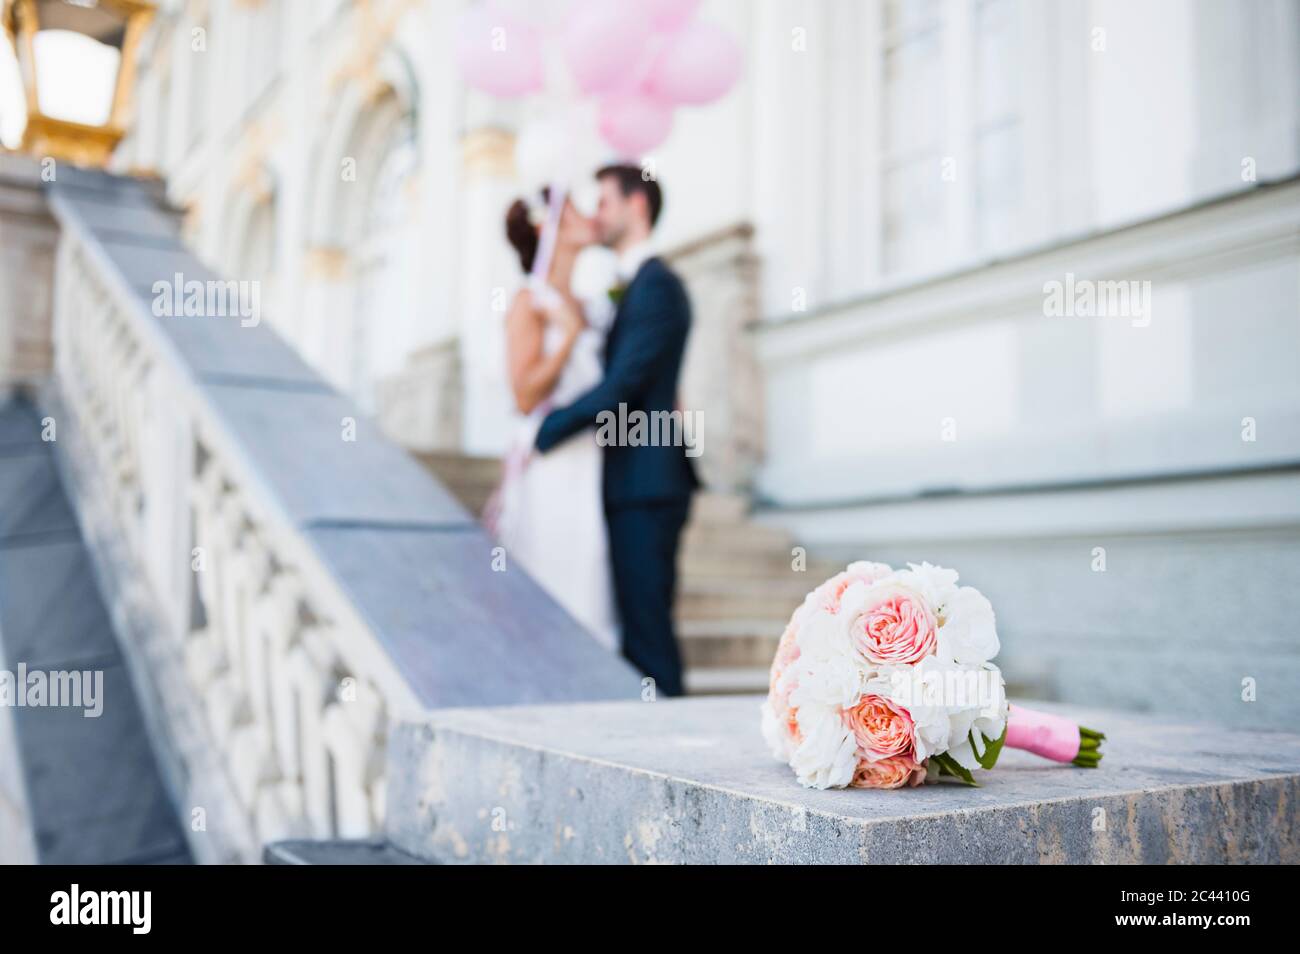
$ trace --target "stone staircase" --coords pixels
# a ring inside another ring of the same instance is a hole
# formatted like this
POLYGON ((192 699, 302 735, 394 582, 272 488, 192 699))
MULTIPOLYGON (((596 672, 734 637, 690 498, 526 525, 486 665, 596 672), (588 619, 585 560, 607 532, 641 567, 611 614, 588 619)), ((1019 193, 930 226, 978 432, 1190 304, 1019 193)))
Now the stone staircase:
MULTIPOLYGON (((686 684, 693 695, 766 691, 768 669, 780 635, 791 613, 815 583, 835 572, 838 566, 810 562, 804 573, 792 570, 792 540, 783 532, 747 520, 748 501, 741 495, 706 493, 697 494, 681 551, 677 620, 687 668, 686 684)), ((416 455, 474 514, 480 514, 499 478, 499 460, 437 451, 416 455)))

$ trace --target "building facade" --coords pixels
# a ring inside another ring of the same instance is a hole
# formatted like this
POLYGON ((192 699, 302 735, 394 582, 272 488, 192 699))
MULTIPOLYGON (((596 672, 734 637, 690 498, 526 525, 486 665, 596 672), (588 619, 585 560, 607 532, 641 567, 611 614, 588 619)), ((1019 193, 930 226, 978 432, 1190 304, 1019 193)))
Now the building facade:
MULTIPOLYGON (((684 401, 706 412, 715 484, 751 491, 761 514, 816 549, 889 559, 952 560, 1000 606, 1011 674, 1046 692, 1132 706, 1193 708, 1205 692, 1230 697, 1263 666, 1277 688, 1300 689, 1293 618, 1300 545, 1300 380, 1293 369, 1300 342, 1300 5, 1291 0, 1168 0, 817 2, 709 0, 702 9, 741 37, 748 58, 743 82, 720 104, 683 113, 670 140, 651 157, 668 199, 660 240, 690 278, 698 317, 684 401), (1089 677, 1076 664, 1101 647, 1137 664, 1162 658, 1169 632, 1180 632, 1178 688, 1152 686, 1143 664, 1089 677), (1210 593, 1255 593, 1245 628, 1210 593)), ((522 188, 512 166, 513 143, 534 106, 495 101, 463 88, 450 51, 461 3, 414 0, 177 0, 166 5, 142 51, 135 121, 115 160, 119 169, 158 172, 187 218, 191 243, 219 272, 262 280, 269 321, 318 369, 410 446, 499 454, 510 429, 500 324, 518 270, 501 238, 503 209, 522 188)), ((563 3, 528 5, 554 21, 563 3)))

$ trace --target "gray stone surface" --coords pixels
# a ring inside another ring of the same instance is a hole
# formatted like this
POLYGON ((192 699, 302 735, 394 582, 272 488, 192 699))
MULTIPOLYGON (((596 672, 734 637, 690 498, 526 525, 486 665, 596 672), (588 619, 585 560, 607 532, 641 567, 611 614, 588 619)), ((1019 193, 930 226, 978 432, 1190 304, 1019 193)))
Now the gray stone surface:
POLYGON ((97 169, 79 167, 65 163, 58 166, 57 181, 61 189, 88 194, 91 198, 112 199, 122 202, 155 204, 163 200, 165 193, 165 183, 160 179, 127 178, 97 169))
POLYGON ((0 447, 0 500, 8 501, 9 505, 0 511, 0 539, 16 540, 34 535, 75 534, 76 524, 71 508, 57 481, 54 464, 47 453, 28 447, 21 451, 0 447))
POLYGON ((264 863, 280 865, 419 865, 425 863, 383 841, 363 840, 335 840, 329 841, 287 840, 267 845, 264 855, 264 863))
POLYGON ((98 194, 82 193, 77 196, 78 216, 98 237, 133 236, 139 244, 173 247, 180 243, 180 226, 176 217, 157 207, 142 201, 130 201, 125 198, 128 192, 118 196, 102 196, 98 194))
POLYGON ((297 524, 406 525, 470 527, 475 521, 446 489, 432 479, 413 457, 383 437, 372 420, 360 413, 351 402, 331 392, 314 393, 244 385, 214 385, 207 388, 214 406, 242 453, 297 524), (355 420, 355 440, 343 440, 344 417, 355 420))
POLYGON ((109 616, 99 596, 87 555, 80 539, 29 542, 0 539, 0 597, 6 652, 11 662, 22 661, 33 667, 56 668, 77 668, 85 661, 117 661, 117 647, 109 616))
POLYGON ((787 767, 770 757, 759 735, 758 696, 685 700, 462 710, 436 712, 429 723, 399 726, 390 743, 388 837, 399 849, 439 862, 766 863, 948 862, 1040 863, 1299 862, 1300 736, 1266 731, 1233 731, 1105 711, 1045 705, 1108 733, 1102 768, 1088 771, 1009 750, 978 789, 944 783, 897 791, 815 791, 800 787, 787 767))
POLYGON ((582 699, 636 699, 640 692, 640 676, 575 626, 526 573, 506 561, 506 571, 493 570, 493 539, 475 526, 457 532, 411 529, 315 528, 309 533, 319 552, 356 605, 365 608, 371 627, 427 706, 506 705, 582 699), (400 579, 406 584, 395 593, 391 580, 400 579))
MULTIPOLYGON (((223 316, 159 316, 156 322, 180 353, 183 361, 197 374, 218 383, 245 382, 328 392, 332 389, 271 328, 265 313, 256 324, 247 323, 238 314, 223 316)), ((173 287, 177 273, 186 281, 220 281, 220 277, 183 248, 144 248, 119 236, 102 242, 106 254, 147 310, 153 311, 155 281, 164 281, 173 287)))
POLYGON ((0 404, 0 667, 8 670, 102 672, 102 714, 87 719, 80 707, 17 707, 10 709, 37 858, 44 863, 184 863, 190 854, 160 776, 136 697, 86 552, 51 460, 51 446, 39 440, 39 416, 26 401, 5 398, 0 404))

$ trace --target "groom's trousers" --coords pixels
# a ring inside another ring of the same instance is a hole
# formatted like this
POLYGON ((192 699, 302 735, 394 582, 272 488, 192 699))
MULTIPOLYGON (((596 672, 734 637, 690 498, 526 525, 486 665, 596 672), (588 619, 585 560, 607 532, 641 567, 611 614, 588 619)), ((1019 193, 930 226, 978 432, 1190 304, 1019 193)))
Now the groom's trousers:
POLYGON ((673 501, 627 505, 606 511, 615 594, 622 625, 622 654, 644 674, 655 679, 656 692, 669 696, 680 696, 684 691, 681 657, 674 630, 673 617, 678 543, 689 512, 689 497, 673 501))

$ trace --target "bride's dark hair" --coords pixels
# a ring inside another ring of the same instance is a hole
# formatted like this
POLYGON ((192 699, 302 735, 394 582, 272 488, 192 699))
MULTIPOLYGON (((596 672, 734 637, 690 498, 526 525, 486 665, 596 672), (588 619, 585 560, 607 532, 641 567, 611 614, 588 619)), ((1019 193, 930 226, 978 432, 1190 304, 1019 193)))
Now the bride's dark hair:
MULTIPOLYGON (((508 240, 519 256, 522 270, 526 273, 531 273, 539 242, 540 229, 532 223, 529 207, 523 199, 516 199, 506 214, 505 229, 508 240)), ((543 189, 541 194, 543 202, 549 202, 549 189, 543 189)))

